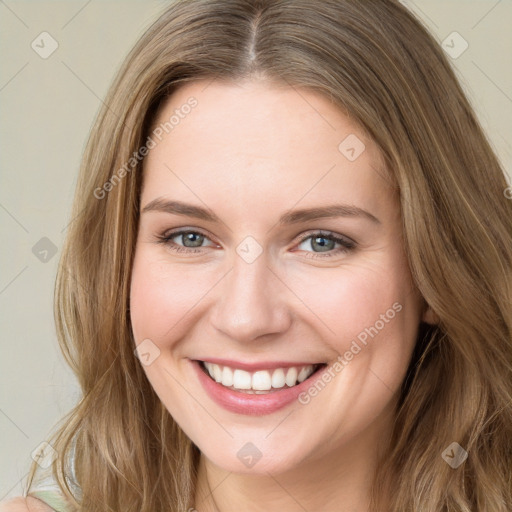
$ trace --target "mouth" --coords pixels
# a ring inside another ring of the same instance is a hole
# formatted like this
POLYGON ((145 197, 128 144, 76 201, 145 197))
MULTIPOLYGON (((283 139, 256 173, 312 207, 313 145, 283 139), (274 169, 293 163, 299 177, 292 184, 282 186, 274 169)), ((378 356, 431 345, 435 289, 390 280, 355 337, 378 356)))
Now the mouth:
POLYGON ((251 371, 233 366, 205 361, 197 361, 202 371, 212 380, 225 388, 235 392, 246 394, 256 394, 258 395, 276 393, 288 389, 294 388, 309 379, 322 369, 326 367, 328 363, 319 363, 290 365, 286 364, 281 367, 255 369, 255 371, 251 371))

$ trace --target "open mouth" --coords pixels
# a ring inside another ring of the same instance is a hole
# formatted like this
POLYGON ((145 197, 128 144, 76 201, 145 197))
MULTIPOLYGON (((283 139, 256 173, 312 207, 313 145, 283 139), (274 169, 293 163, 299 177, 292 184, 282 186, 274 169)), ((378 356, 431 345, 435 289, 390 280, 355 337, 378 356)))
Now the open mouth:
POLYGON ((301 366, 293 366, 280 368, 266 369, 259 370, 252 372, 204 361, 198 361, 199 365, 205 374, 207 375, 214 381, 226 388, 235 391, 247 394, 268 394, 295 387, 311 377, 328 364, 324 363, 312 364, 301 366))

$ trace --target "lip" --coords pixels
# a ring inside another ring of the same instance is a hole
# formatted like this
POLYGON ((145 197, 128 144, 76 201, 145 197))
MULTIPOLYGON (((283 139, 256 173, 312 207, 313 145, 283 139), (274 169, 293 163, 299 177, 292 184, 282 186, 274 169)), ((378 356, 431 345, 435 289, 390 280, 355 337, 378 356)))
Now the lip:
MULTIPOLYGON (((199 360, 189 360, 196 371, 199 380, 209 397, 218 405, 231 412, 239 414, 254 416, 260 416, 273 413, 289 405, 298 399, 300 394, 311 386, 312 380, 318 378, 328 366, 320 368, 313 374, 301 383, 293 387, 280 389, 267 394, 251 394, 235 391, 225 387, 210 378, 203 370, 199 360)), ((256 366, 251 364, 244 366, 240 366, 240 363, 233 364, 223 363, 217 363, 217 361, 226 361, 218 359, 208 359, 207 362, 211 362, 215 364, 223 364, 237 368, 244 369, 253 367, 253 369, 270 368, 269 364, 275 363, 260 363, 256 366)), ((296 366, 296 364, 286 363, 286 367, 292 366, 296 366)), ((282 367, 278 363, 275 367, 282 367)))
POLYGON ((223 366, 229 366, 230 368, 243 370, 253 372, 260 370, 267 370, 279 368, 299 367, 318 364, 324 364, 322 363, 301 362, 279 361, 246 363, 233 360, 217 358, 208 358, 206 359, 202 359, 203 362, 207 362, 223 366))

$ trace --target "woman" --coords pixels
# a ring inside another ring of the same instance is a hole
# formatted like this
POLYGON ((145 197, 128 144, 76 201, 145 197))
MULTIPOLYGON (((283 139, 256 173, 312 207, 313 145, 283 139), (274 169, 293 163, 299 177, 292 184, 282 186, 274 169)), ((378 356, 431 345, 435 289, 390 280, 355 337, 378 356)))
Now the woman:
POLYGON ((92 132, 81 169, 71 225, 57 278, 55 313, 62 348, 82 387, 83 398, 50 443, 58 455, 52 469, 61 496, 51 495, 35 482, 24 505, 8 504, 6 510, 148 511, 304 510, 341 511, 509 511, 512 506, 512 366, 511 270, 512 266, 512 203, 505 197, 506 179, 440 47, 399 1, 184 0, 173 4, 139 41, 116 78, 92 132))

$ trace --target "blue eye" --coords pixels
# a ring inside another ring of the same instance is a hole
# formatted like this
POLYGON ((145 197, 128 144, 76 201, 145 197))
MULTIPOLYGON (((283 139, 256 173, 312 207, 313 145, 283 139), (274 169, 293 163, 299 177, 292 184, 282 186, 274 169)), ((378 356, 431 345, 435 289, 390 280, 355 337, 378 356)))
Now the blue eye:
MULTIPOLYGON (((317 232, 309 233, 300 240, 299 246, 310 240, 310 246, 313 250, 310 257, 319 258, 330 257, 342 253, 348 252, 356 247, 356 243, 350 239, 330 232, 325 232, 319 231, 317 232)), ((172 251, 178 253, 201 253, 205 247, 203 243, 207 241, 211 242, 210 246, 215 246, 206 235, 194 230, 178 230, 157 237, 159 242, 165 245, 172 251), (175 242, 176 238, 181 238, 182 245, 175 242)))
POLYGON ((194 253, 201 252, 201 246, 204 241, 209 239, 204 235, 196 231, 190 230, 179 230, 158 237, 160 242, 168 246, 173 251, 180 253, 187 253, 189 252, 194 253), (172 239, 181 237, 182 243, 191 245, 181 245, 174 243, 172 239))
POLYGON ((303 237, 300 242, 299 246, 309 240, 310 248, 319 250, 318 252, 314 250, 315 257, 330 257, 341 253, 348 252, 356 247, 356 243, 349 239, 330 232, 316 232, 303 237), (335 249, 336 245, 342 246, 335 249))

